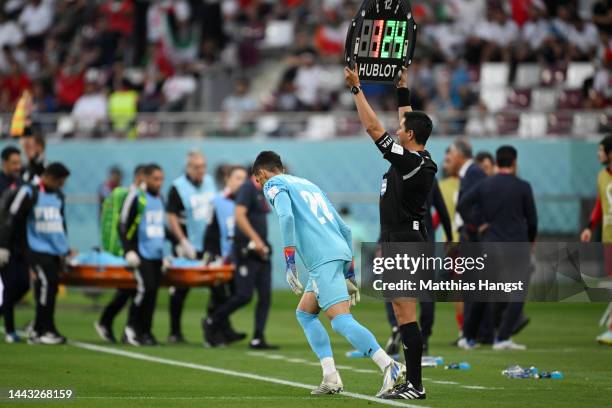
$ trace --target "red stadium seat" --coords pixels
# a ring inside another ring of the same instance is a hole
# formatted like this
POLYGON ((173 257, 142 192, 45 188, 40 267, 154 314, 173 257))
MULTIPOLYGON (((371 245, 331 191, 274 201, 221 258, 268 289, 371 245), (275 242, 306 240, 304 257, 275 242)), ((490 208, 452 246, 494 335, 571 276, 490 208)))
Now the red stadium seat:
POLYGON ((496 117, 497 126, 499 135, 503 136, 512 135, 516 135, 519 127, 519 116, 517 113, 505 112, 500 112, 496 117))
POLYGON ((555 67, 548 67, 542 70, 541 75, 541 85, 548 87, 556 86, 564 83, 566 78, 566 69, 563 67, 557 66, 555 67))
POLYGON ((578 89, 573 90, 567 90, 561 91, 558 101, 558 109, 563 110, 575 110, 583 108, 583 95, 582 90, 578 89))
POLYGON ((570 113, 552 113, 548 115, 547 122, 547 135, 568 135, 571 133, 573 125, 573 115, 570 113))
POLYGON ((513 109, 521 110, 529 108, 531 103, 531 89, 515 89, 510 92, 508 96, 507 107, 513 109))

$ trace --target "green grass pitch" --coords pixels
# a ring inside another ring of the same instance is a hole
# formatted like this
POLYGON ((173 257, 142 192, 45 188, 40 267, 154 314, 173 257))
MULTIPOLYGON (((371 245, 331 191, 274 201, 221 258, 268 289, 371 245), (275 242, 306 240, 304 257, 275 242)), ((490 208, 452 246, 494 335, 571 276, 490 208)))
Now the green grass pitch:
MULTIPOLYGON (((237 406, 260 407, 367 407, 385 406, 374 401, 339 395, 312 397, 307 389, 197 369, 188 364, 209 367, 315 386, 321 380, 321 371, 293 314, 298 298, 287 292, 275 292, 267 330, 268 341, 282 347, 277 352, 251 353, 245 341, 220 349, 202 348, 200 323, 209 293, 205 290, 193 290, 189 295, 183 320, 183 330, 190 344, 182 346, 163 345, 155 348, 137 348, 120 345, 110 346, 100 341, 92 327, 100 312, 78 290, 72 289, 69 295, 60 299, 56 316, 59 330, 71 340, 162 359, 172 365, 77 347, 73 344, 54 346, 11 345, 0 343, 0 390, 4 395, 8 389, 73 389, 76 397, 68 401, 24 402, 35 406, 100 407, 224 407, 237 406)), ((473 351, 462 351, 449 345, 457 334, 451 304, 437 304, 433 338, 430 342, 430 354, 443 356, 446 362, 468 361, 473 367, 468 371, 446 370, 440 367, 423 369, 429 399, 408 404, 435 408, 468 406, 487 407, 610 407, 612 403, 612 347, 598 346, 593 339, 600 331, 597 322, 605 306, 601 304, 555 304, 533 303, 525 308, 532 322, 515 341, 527 344, 529 349, 523 352, 494 352, 488 345, 473 351), (565 380, 533 380, 505 379, 500 371, 511 364, 533 365, 541 369, 564 371, 565 380)), ((363 395, 374 395, 380 386, 381 376, 372 362, 366 359, 349 359, 344 356, 350 345, 330 330, 329 323, 324 322, 331 335, 336 362, 343 379, 346 391, 363 395)), ((357 319, 373 331, 381 343, 385 341, 389 332, 382 303, 365 301, 352 311, 357 319)), ((167 291, 162 289, 159 296, 154 331, 159 340, 164 341, 168 330, 167 291)), ((233 324, 237 329, 252 332, 252 305, 233 316, 233 324)), ((32 307, 17 309, 17 324, 23 326, 32 318, 32 307)), ((115 322, 115 331, 118 336, 126 318, 123 312, 115 322)), ((109 298, 107 292, 97 303, 101 304, 109 298)), ((0 406, 12 403, 1 399, 0 406)))

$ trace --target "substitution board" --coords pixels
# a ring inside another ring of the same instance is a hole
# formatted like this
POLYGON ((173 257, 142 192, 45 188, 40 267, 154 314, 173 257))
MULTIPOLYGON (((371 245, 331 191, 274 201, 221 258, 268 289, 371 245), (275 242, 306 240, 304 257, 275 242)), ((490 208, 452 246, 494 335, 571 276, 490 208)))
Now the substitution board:
POLYGON ((402 66, 407 66, 411 64, 416 40, 416 25, 413 18, 409 0, 365 0, 357 14, 352 20, 348 31, 345 46, 345 63, 352 69, 357 63, 360 79, 364 82, 381 82, 390 83, 396 81, 402 66))

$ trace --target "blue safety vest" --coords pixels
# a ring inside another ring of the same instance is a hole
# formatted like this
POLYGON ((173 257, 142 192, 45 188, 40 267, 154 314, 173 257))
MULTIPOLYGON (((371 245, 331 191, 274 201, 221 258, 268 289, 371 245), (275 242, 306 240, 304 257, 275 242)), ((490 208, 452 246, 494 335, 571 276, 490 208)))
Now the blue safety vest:
POLYGON ((163 202, 159 196, 154 196, 147 192, 145 194, 146 204, 142 218, 138 227, 138 249, 140 256, 148 260, 162 260, 163 254, 165 235, 165 212, 163 202))
POLYGON ((215 197, 214 202, 215 212, 220 231, 221 255, 225 258, 231 254, 234 236, 235 224, 235 202, 223 194, 219 194, 215 197))
POLYGON ((27 219, 27 239, 30 250, 41 253, 57 256, 62 256, 67 254, 69 250, 66 233, 64 227, 64 218, 62 214, 63 201, 59 193, 55 192, 46 192, 42 186, 38 187, 38 190, 35 195, 33 189, 38 186, 26 185, 21 187, 34 201, 32 210, 27 219))
POLYGON ((195 186, 184 174, 173 182, 173 185, 176 189, 181 199, 185 212, 185 219, 188 238, 198 252, 202 252, 206 228, 212 217, 212 203, 216 190, 213 179, 210 175, 206 175, 203 182, 199 186, 195 186))

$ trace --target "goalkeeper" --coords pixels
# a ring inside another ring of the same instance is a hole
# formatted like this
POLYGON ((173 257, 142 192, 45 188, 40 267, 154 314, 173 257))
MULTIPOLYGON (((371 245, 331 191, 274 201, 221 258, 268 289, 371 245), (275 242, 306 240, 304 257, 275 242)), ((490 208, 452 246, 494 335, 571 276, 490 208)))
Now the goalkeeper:
POLYGON ((380 347, 372 333, 356 321, 350 312, 350 304, 355 305, 359 299, 359 293, 356 285, 352 257, 351 230, 344 222, 321 190, 309 180, 284 174, 281 158, 275 152, 265 151, 259 154, 253 166, 253 173, 260 184, 264 186, 264 194, 274 208, 279 218, 287 268, 287 281, 295 294, 302 295, 296 311, 296 316, 312 349, 320 360, 323 371, 323 380, 319 387, 313 390, 311 394, 334 394, 342 391, 343 385, 335 366, 329 336, 317 316, 321 310, 330 319, 333 330, 346 338, 353 347, 372 358, 384 374, 383 385, 378 395, 388 392, 396 385, 405 380, 405 367, 395 361, 380 347), (299 280, 295 262, 296 250, 310 273, 305 291, 299 280))

